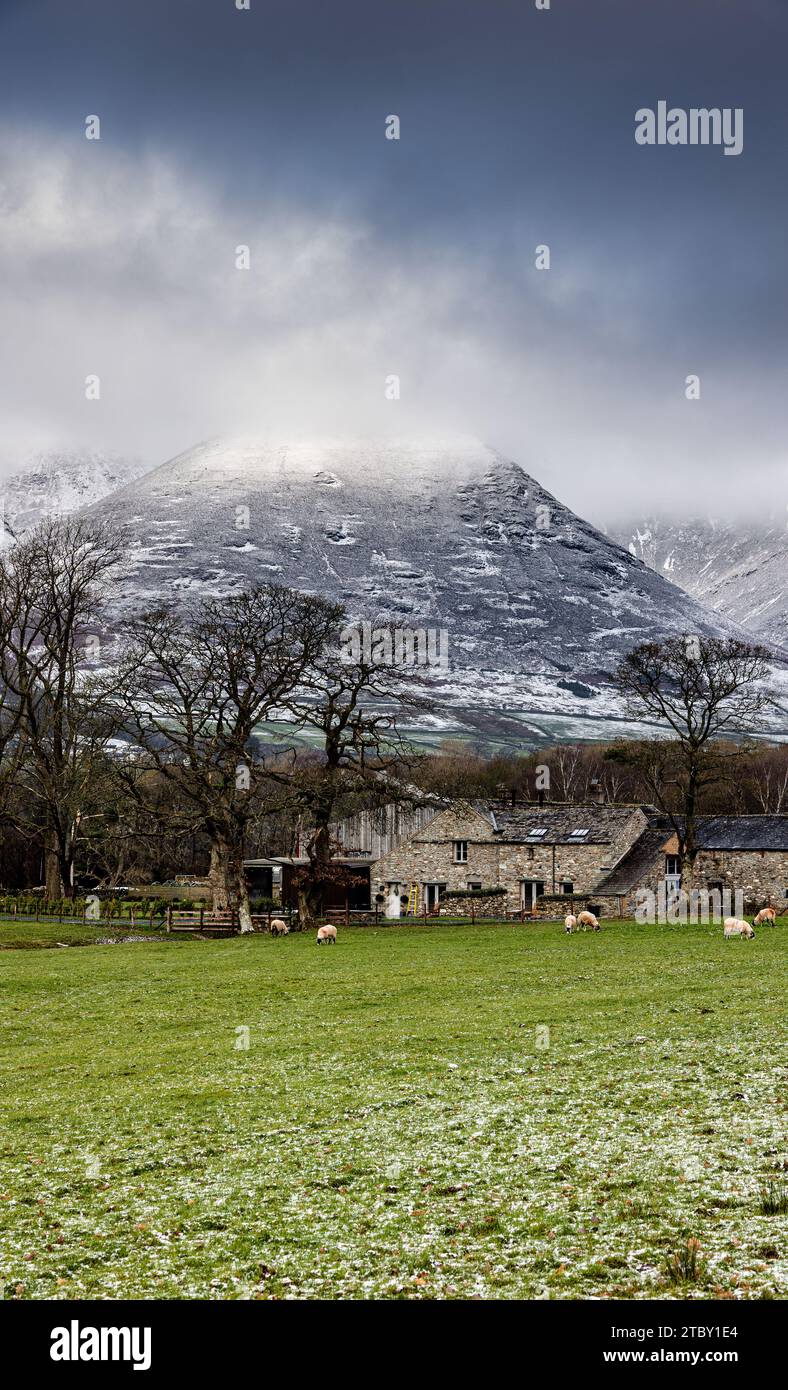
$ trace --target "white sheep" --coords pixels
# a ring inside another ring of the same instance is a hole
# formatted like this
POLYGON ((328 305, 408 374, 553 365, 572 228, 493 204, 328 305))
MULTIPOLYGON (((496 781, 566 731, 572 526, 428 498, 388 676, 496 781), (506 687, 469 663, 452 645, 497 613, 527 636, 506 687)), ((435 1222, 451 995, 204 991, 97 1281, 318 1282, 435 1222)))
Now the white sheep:
POLYGON ((577 920, 576 916, 572 914, 568 914, 565 918, 565 931, 568 933, 572 933, 576 926, 577 920))
POLYGON ((731 938, 737 936, 741 936, 747 939, 752 939, 755 935, 754 929, 746 921, 733 917, 725 918, 724 925, 724 938, 731 938))
POLYGON ((337 928, 331 924, 326 924, 318 928, 317 935, 317 944, 336 944, 337 936, 337 928))
POLYGON ((289 926, 283 919, 277 918, 273 918, 270 923, 270 931, 273 936, 282 936, 289 933, 289 926))
POLYGON ((600 925, 596 916, 592 913, 588 911, 582 911, 577 917, 577 924, 584 929, 590 928, 594 931, 600 931, 600 925))
POLYGON ((753 926, 764 924, 776 925, 776 910, 771 907, 765 907, 759 911, 753 920, 753 926))

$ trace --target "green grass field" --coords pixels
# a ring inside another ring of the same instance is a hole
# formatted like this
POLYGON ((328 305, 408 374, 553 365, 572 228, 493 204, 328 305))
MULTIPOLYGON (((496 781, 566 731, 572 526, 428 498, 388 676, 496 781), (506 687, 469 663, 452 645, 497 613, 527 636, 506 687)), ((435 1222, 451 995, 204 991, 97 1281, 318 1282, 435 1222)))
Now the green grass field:
MULTIPOLYGON (((720 927, 644 927, 615 922, 598 935, 565 936, 560 925, 424 926, 341 929, 337 948, 317 948, 311 935, 0 951, 2 1102, 0 1190, 0 1280, 5 1298, 360 1298, 785 1297, 787 1282, 785 1084, 786 929, 762 929, 753 942, 723 941, 720 927)), ((0 923, 0 944, 8 944, 19 927, 0 923)))

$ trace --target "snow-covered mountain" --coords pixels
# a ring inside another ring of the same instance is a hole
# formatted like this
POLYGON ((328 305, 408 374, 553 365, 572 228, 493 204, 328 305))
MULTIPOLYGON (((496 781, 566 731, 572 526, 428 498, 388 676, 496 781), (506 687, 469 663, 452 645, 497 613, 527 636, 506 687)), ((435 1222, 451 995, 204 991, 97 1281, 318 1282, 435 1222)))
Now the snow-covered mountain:
POLYGON ((0 479, 0 501, 6 531, 14 537, 34 526, 46 516, 66 514, 88 506, 120 488, 145 471, 145 466, 139 461, 88 450, 54 451, 29 455, 23 458, 10 476, 0 479))
POLYGON ((621 654, 646 638, 675 632, 724 633, 736 630, 731 622, 711 613, 562 504, 515 463, 471 438, 424 443, 352 441, 272 444, 255 440, 217 440, 199 445, 106 497, 89 512, 124 531, 130 558, 124 584, 125 604, 137 605, 223 592, 252 581, 273 580, 342 600, 353 619, 391 618, 401 627, 447 629, 452 669, 441 677, 439 726, 478 731, 509 742, 518 736, 536 742, 620 731, 621 705, 607 681, 621 654))
POLYGON ((611 527, 608 534, 651 568, 672 581, 709 608, 747 629, 756 639, 788 648, 788 530, 784 521, 768 519, 761 523, 694 519, 681 522, 655 517, 611 527))

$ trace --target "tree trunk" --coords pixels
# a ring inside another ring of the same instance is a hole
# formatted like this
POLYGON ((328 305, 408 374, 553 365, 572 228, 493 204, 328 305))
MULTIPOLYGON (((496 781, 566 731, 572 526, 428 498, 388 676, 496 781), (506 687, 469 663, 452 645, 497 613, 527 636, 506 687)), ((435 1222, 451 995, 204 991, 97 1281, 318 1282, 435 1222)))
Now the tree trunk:
POLYGON ((56 834, 54 830, 47 831, 44 853, 45 873, 45 895, 47 899, 53 900, 63 896, 63 886, 61 876, 61 858, 56 834))
POLYGON ((684 833, 681 858, 682 888, 688 893, 692 888, 698 851, 696 819, 698 792, 698 771, 694 761, 690 766, 684 808, 684 833))
POLYGON ((323 898, 323 885, 305 881, 298 884, 297 891, 298 912, 300 929, 309 929, 315 925, 317 918, 322 914, 323 898))
POLYGON ((231 892, 231 874, 230 851, 229 845, 223 837, 217 836, 211 840, 210 865, 208 879, 212 897, 212 907, 215 912, 228 910, 230 906, 231 892))
POLYGON ((237 899, 240 930, 242 934, 253 932, 248 884, 244 870, 242 859, 239 857, 236 864, 237 899))
POLYGON ((329 872, 331 861, 331 843, 328 825, 325 821, 313 831, 306 849, 309 862, 302 881, 298 885, 298 899, 299 921, 302 928, 311 928, 323 911, 326 882, 330 876, 329 872))
POLYGON ((63 897, 70 898, 74 897, 74 886, 73 882, 74 872, 75 848, 73 836, 67 831, 64 835, 59 851, 59 870, 63 897))

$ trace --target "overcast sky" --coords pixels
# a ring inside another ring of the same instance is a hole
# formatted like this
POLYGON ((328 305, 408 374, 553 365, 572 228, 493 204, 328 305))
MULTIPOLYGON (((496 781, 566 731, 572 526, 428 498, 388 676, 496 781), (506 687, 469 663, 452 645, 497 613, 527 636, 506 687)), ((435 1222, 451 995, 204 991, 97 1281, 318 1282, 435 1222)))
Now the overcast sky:
POLYGON ((777 0, 554 0, 547 12, 524 0, 252 0, 248 13, 225 0, 0 0, 0 459, 7 472, 30 447, 88 446, 159 462, 212 434, 472 433, 516 458, 567 503, 598 522, 642 511, 786 510, 786 202, 788 1, 777 0), (664 98, 670 105, 744 108, 744 151, 734 158, 718 147, 638 147, 635 112, 664 98), (385 400, 384 382, 393 373, 402 381, 400 401, 385 400), (85 377, 100 375, 101 400, 85 401, 85 377), (101 117, 101 141, 84 139, 89 114, 101 117), (551 246, 551 270, 533 265, 538 244, 551 246), (235 269, 237 245, 251 247, 251 270, 235 269), (700 376, 701 400, 684 398, 689 374, 700 376), (386 116, 401 120, 400 141, 385 139, 386 116))

